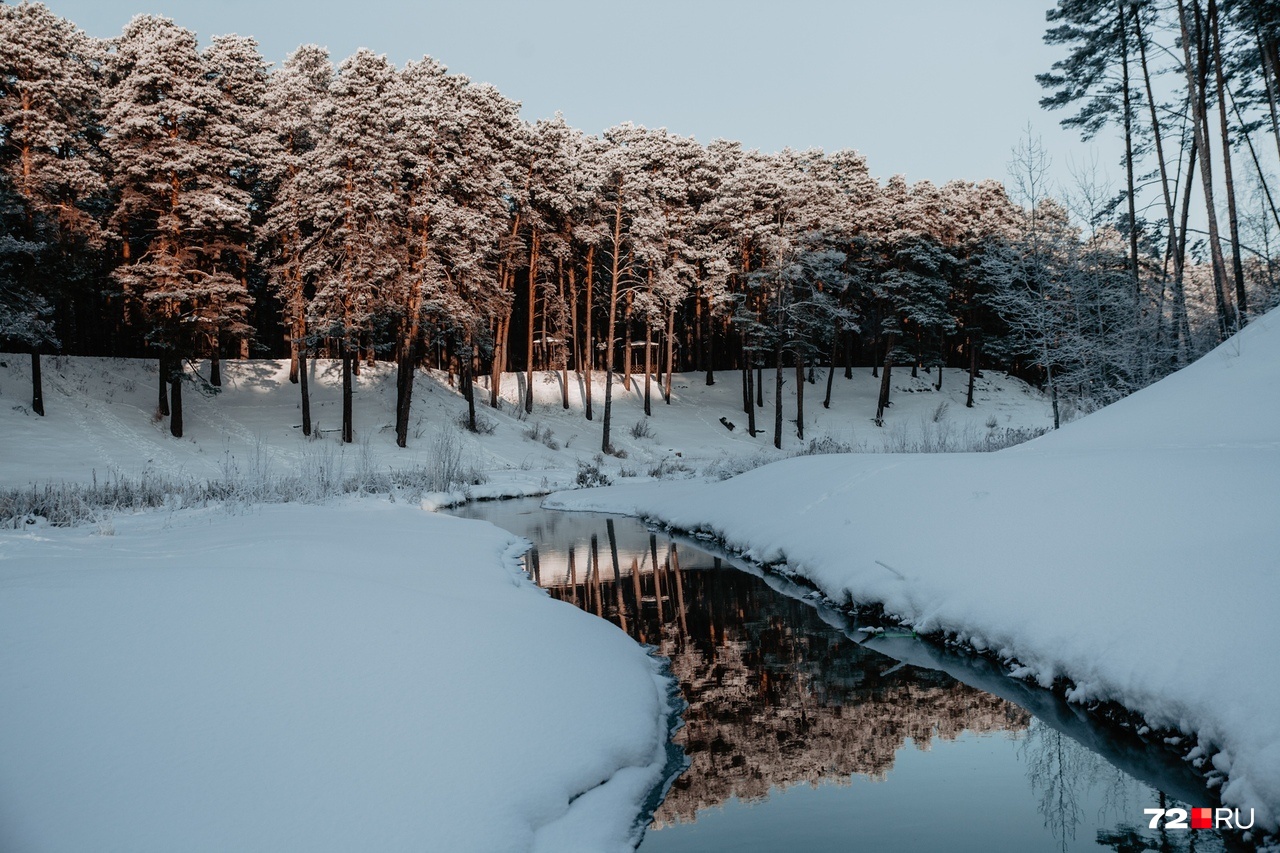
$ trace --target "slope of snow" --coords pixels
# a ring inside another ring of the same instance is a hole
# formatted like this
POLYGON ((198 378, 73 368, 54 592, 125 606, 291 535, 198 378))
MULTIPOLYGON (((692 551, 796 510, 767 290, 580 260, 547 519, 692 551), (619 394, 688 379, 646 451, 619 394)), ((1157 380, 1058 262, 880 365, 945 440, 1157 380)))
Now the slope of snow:
MULTIPOLYGON (((153 359, 44 358, 45 418, 30 413, 29 357, 9 354, 0 358, 0 485, 104 479, 111 473, 209 479, 258 466, 286 472, 331 456, 350 474, 359 468, 405 468, 429 463, 436 434, 456 430, 467 405, 443 373, 418 373, 407 449, 394 445, 395 366, 385 363, 362 368, 354 397, 355 445, 340 444, 341 380, 337 362, 311 361, 312 413, 321 441, 302 437, 299 389, 287 381, 287 361, 223 361, 224 388, 215 395, 190 382, 184 395, 184 438, 170 437, 168 419, 155 417, 157 368, 153 359)), ((1049 425, 1048 407, 1042 395, 1017 379, 991 371, 977 383, 975 409, 965 409, 965 372, 947 369, 942 392, 932 390, 933 375, 895 371, 895 402, 884 430, 871 424, 880 383, 861 367, 850 380, 835 376, 831 410, 822 408, 826 369, 819 368, 805 390, 805 442, 796 437, 794 374, 788 370, 783 394, 786 422, 783 451, 772 448, 773 382, 768 374, 759 425, 767 429, 753 438, 747 435, 738 372, 721 372, 710 388, 701 373, 675 376, 671 405, 663 402, 657 382, 652 386, 652 418, 643 417, 643 377, 634 377, 629 390, 616 379, 611 441, 627 458, 604 458, 609 475, 644 475, 661 460, 679 460, 682 475, 719 467, 734 471, 790 455, 815 438, 876 451, 896 442, 971 443, 993 432, 1049 425), (634 437, 632 428, 647 419, 651 436, 634 437), (720 423, 721 416, 736 426, 731 432, 720 423)), ((506 375, 500 410, 488 407, 487 377, 477 383, 480 418, 492 427, 492 434, 461 434, 470 465, 481 469, 491 483, 516 486, 572 483, 577 460, 591 460, 600 451, 605 375, 594 373, 594 421, 585 420, 582 380, 570 374, 570 410, 561 408, 561 374, 537 372, 534 381, 534 413, 526 415, 518 404, 525 375, 506 375)))
POLYGON ((616 627, 542 594, 520 572, 515 561, 525 544, 495 527, 367 499, 323 507, 285 505, 231 515, 221 509, 117 517, 110 527, 0 531, 0 848, 6 851, 631 850, 639 806, 661 778, 666 757, 667 682, 644 652, 616 627))
POLYGON ((650 517, 683 529, 708 531, 761 563, 784 561, 837 601, 880 602, 921 631, 943 630, 1026 665, 1018 674, 1035 676, 1045 686, 1062 676, 1076 683, 1070 698, 1082 702, 1112 699, 1146 716, 1152 725, 1196 734, 1216 769, 1230 775, 1221 797, 1231 805, 1256 809, 1259 825, 1275 832, 1280 814, 1280 388, 1280 313, 1272 312, 1186 370, 1049 436, 994 454, 814 456, 778 462, 720 483, 638 484, 552 496, 549 507, 623 512, 650 517))

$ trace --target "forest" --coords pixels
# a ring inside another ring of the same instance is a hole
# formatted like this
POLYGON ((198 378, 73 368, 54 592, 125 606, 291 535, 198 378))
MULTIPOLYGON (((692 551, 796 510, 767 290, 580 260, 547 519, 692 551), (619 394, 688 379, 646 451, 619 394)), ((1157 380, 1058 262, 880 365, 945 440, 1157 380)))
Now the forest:
MULTIPOLYGON (((369 49, 339 61, 306 44, 273 70, 250 37, 217 36, 203 49, 196 34, 163 17, 136 16, 116 39, 95 39, 38 3, 0 4, 0 350, 31 354, 33 411, 43 415, 39 357, 53 353, 157 358, 157 412, 181 436, 183 385, 219 386, 221 358, 290 358, 308 435, 307 361, 341 358, 345 396, 342 438, 352 441, 351 375, 377 359, 397 364, 396 443, 407 444, 415 370, 446 370, 467 398, 473 430, 478 406, 497 405, 504 374, 552 370, 586 377, 585 418, 602 418, 607 452, 613 382, 643 381, 646 413, 671 397, 675 372, 740 383, 750 433, 766 431, 759 396, 763 383, 812 382, 814 365, 826 365, 826 402, 836 370, 870 366, 882 379, 877 424, 890 404, 890 371, 966 368, 971 380, 983 369, 1007 369, 1045 388, 1056 423, 1129 394, 1192 361, 1280 300, 1274 277, 1280 227, 1269 168, 1280 149, 1280 5, 1274 0, 1061 0, 1047 14, 1045 38, 1063 57, 1039 77, 1047 109, 1087 139, 1105 132, 1123 139, 1123 187, 1081 173, 1069 188, 1050 185, 1048 157, 1031 131, 1014 149, 1007 182, 879 180, 856 150, 760 152, 728 140, 700 141, 627 123, 593 136, 554 118, 523 121, 517 103, 428 57, 398 67, 369 49), (606 377, 603 399, 592 399, 592 372, 606 377)), ((775 394, 774 437, 780 443, 782 394, 775 394)))

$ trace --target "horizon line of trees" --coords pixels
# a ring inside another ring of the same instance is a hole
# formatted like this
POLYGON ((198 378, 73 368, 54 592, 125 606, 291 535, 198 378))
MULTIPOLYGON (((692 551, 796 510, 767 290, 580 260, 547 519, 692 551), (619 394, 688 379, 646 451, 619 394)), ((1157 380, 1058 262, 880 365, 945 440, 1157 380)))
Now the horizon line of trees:
MULTIPOLYGON (((415 369, 432 364, 456 376, 476 428, 477 376, 488 376, 487 404, 497 407, 504 373, 526 371, 521 405, 531 412, 534 369, 561 371, 584 376, 586 418, 603 420, 602 450, 609 451, 613 382, 643 381, 646 415, 657 397, 670 404, 672 373, 736 371, 752 436, 769 368, 777 390, 794 371, 797 433, 803 439, 803 393, 818 364, 828 365, 824 405, 830 405, 835 371, 869 362, 882 383, 875 420, 886 418, 893 368, 933 372, 941 389, 943 366, 969 370, 969 405, 979 369, 998 365, 1046 386, 1058 425, 1060 400, 1085 409, 1122 397, 1198 356, 1276 300, 1273 241, 1280 228, 1262 165, 1254 160, 1258 199, 1240 205, 1227 167, 1232 267, 1226 266, 1216 220, 1208 115, 1219 106, 1223 161, 1267 127, 1280 143, 1276 114, 1278 19, 1271 3, 1178 1, 1179 23, 1190 23, 1184 113, 1153 99, 1157 34, 1171 4, 1060 0, 1047 39, 1073 50, 1041 83, 1054 90, 1046 106, 1083 105, 1070 122, 1093 134, 1118 117, 1125 130, 1127 185, 1119 195, 1085 177, 1063 201, 1049 191, 1047 157, 1030 134, 1014 154, 1012 199, 1001 182, 877 182, 854 150, 760 153, 723 139, 707 143, 625 123, 592 137, 556 118, 525 123, 515 103, 428 58, 399 67, 365 49, 335 65, 325 50, 307 44, 272 72, 251 38, 223 35, 201 50, 195 34, 162 17, 138 16, 115 39, 93 39, 40 4, 0 5, 0 344, 32 353, 33 409, 43 415, 39 355, 52 352, 156 357, 161 365, 157 404, 176 436, 182 433, 181 391, 196 357, 210 360, 209 384, 219 386, 221 357, 288 356, 301 393, 304 433, 311 433, 306 361, 317 356, 341 358, 344 390, 342 440, 353 441, 352 375, 377 358, 397 363, 396 442, 407 444, 415 369), (1147 222, 1136 213, 1142 162, 1157 159, 1166 216, 1147 222), (1209 240, 1189 239, 1188 217, 1197 151, 1209 216, 1209 240), (605 373, 603 402, 592 398, 595 371, 605 373)), ((773 440, 783 443, 782 394, 775 393, 773 440)))

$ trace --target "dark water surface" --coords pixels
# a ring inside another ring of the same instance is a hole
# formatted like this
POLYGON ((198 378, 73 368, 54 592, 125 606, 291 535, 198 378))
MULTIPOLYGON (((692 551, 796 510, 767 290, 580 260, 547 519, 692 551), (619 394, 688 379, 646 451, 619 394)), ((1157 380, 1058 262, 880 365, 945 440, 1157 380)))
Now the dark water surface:
POLYGON ((640 851, 1065 851, 1222 851, 1235 847, 1213 830, 1151 830, 1142 809, 1218 805, 1197 776, 1178 758, 1131 735, 1103 728, 1051 694, 1005 677, 996 665, 978 656, 952 652, 904 635, 869 639, 850 618, 819 604, 803 588, 730 559, 709 546, 653 532, 633 518, 542 510, 537 499, 465 505, 452 514, 485 519, 533 542, 525 567, 547 593, 602 617, 670 660, 688 707, 675 739, 690 761, 655 814, 640 851))

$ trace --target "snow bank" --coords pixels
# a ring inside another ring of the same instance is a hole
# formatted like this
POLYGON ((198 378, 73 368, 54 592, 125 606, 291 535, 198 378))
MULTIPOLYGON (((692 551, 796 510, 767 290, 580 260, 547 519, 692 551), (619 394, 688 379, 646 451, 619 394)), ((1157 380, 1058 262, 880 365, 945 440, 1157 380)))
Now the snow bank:
POLYGON ((1256 808, 1259 824, 1275 832, 1280 810, 1280 532, 1280 313, 1272 312, 1190 368, 1050 436, 995 454, 825 456, 782 461, 723 482, 624 486, 552 496, 547 506, 645 515, 680 528, 707 531, 761 563, 784 560, 837 601, 878 601, 922 631, 948 630, 980 648, 1017 658, 1043 685, 1063 676, 1076 683, 1075 701, 1115 700, 1147 717, 1151 724, 1197 734, 1217 769, 1231 776, 1221 795, 1229 805, 1256 808))
MULTIPOLYGON (((488 377, 478 378, 480 434, 459 430, 467 403, 440 371, 417 372, 407 448, 395 446, 395 366, 387 361, 364 367, 354 381, 354 445, 338 441, 342 401, 339 363, 322 359, 309 360, 314 441, 302 436, 299 389, 288 381, 288 360, 223 360, 223 388, 216 394, 193 382, 184 396, 184 439, 170 436, 168 419, 155 416, 157 367, 154 360, 51 356, 44 359, 45 418, 31 414, 29 357, 0 354, 0 459, 0 487, 62 481, 86 483, 118 473, 125 476, 200 481, 322 470, 339 480, 359 473, 431 467, 437 456, 436 441, 443 433, 457 438, 465 467, 478 469, 493 487, 505 489, 508 483, 570 487, 580 461, 592 464, 601 447, 605 375, 594 373, 595 419, 585 420, 585 383, 571 374, 568 409, 562 408, 562 375, 539 371, 534 375, 534 413, 525 415, 520 405, 524 374, 507 374, 500 410, 488 407, 488 377)), ((991 370, 977 383, 974 409, 964 408, 967 378, 963 370, 946 369, 942 391, 933 390, 934 373, 913 379, 906 369, 894 373, 894 403, 886 430, 872 425, 880 383, 866 367, 834 379, 831 409, 821 407, 827 371, 818 367, 813 385, 806 385, 805 441, 788 423, 781 452, 772 447, 774 386, 766 381, 760 434, 748 436, 738 372, 722 372, 712 387, 701 373, 676 375, 670 406, 653 387, 652 418, 643 414, 643 377, 614 385, 611 442, 626 458, 605 457, 600 463, 611 477, 642 475, 663 462, 698 472, 710 469, 738 471, 794 454, 811 440, 869 450, 926 442, 959 446, 1052 423, 1044 396, 1015 378, 991 370)), ((795 417, 795 386, 789 373, 783 393, 786 418, 795 417)))
POLYGON ((29 851, 310 850, 631 850, 639 805, 662 777, 666 753, 667 683, 644 652, 612 625, 538 593, 516 566, 523 542, 491 526, 374 500, 324 507, 284 505, 232 516, 221 510, 152 513, 114 520, 114 528, 0 532, 0 849, 29 851))

